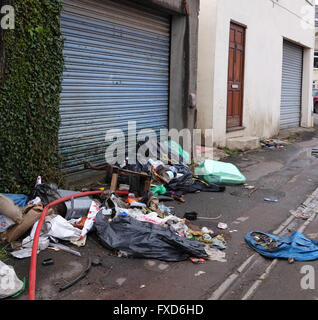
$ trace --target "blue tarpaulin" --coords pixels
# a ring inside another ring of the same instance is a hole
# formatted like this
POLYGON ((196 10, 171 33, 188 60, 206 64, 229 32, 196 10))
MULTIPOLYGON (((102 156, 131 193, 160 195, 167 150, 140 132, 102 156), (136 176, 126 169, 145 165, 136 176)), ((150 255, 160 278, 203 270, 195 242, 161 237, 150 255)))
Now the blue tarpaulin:
POLYGON ((2 195, 6 197, 11 199, 17 206, 22 207, 26 206, 28 200, 28 196, 21 194, 6 194, 2 193, 2 195))
POLYGON ((249 246, 262 255, 269 258, 280 258, 285 259, 292 258, 296 261, 312 261, 318 259, 318 241, 306 238, 303 234, 297 231, 293 233, 290 237, 285 237, 277 236, 270 234, 258 231, 254 231, 249 233, 244 237, 249 246))

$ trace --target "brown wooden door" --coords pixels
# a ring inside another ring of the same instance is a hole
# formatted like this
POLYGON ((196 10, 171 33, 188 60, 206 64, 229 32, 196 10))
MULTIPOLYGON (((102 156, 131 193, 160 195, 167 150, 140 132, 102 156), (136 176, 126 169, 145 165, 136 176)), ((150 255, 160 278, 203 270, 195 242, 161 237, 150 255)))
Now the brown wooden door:
POLYGON ((242 126, 243 104, 244 73, 245 47, 245 27, 239 25, 235 23, 231 22, 230 31, 229 63, 228 68, 228 84, 227 107, 227 130, 242 126))

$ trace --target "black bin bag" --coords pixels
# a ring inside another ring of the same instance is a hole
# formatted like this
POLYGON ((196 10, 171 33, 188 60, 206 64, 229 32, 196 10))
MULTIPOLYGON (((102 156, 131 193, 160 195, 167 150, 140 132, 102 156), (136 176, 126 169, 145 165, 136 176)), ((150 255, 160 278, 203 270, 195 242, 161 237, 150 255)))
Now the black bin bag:
POLYGON ((110 249, 114 249, 124 251, 130 256, 137 258, 143 258, 156 259, 169 262, 182 261, 191 257, 202 258, 207 258, 204 244, 179 236, 169 227, 159 226, 150 222, 141 222, 131 217, 121 216, 115 218, 112 222, 108 222, 109 217, 105 216, 100 212, 96 215, 95 228, 99 239, 104 246, 110 249))

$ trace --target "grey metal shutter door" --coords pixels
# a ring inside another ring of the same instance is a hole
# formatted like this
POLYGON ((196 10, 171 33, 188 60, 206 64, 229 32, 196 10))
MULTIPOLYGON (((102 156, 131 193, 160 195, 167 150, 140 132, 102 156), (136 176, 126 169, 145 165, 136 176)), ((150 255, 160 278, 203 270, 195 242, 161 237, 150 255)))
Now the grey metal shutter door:
POLYGON ((59 135, 59 145, 61 154, 63 158, 63 172, 75 172, 83 169, 83 163, 88 161, 95 164, 104 163, 106 146, 105 137, 108 129, 123 129, 127 135, 128 121, 137 121, 137 134, 140 129, 151 128, 158 133, 160 129, 168 128, 169 65, 170 59, 170 18, 161 16, 150 11, 110 0, 99 1, 95 0, 64 0, 64 11, 61 18, 62 32, 65 39, 64 49, 65 69, 63 77, 63 88, 60 107, 61 123, 59 135))
POLYGON ((299 46, 284 40, 283 47, 283 57, 282 80, 282 93, 281 98, 280 121, 280 129, 299 127, 301 118, 302 90, 303 62, 303 48, 299 46))

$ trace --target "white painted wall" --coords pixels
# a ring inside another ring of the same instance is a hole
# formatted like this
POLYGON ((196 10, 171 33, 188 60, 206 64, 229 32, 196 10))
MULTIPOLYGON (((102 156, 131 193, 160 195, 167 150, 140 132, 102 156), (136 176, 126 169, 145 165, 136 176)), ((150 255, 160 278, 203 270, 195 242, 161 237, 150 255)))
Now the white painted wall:
POLYGON ((199 20, 199 50, 198 73, 198 129, 213 129, 213 136, 214 144, 222 147, 226 146, 226 138, 241 136, 256 136, 262 138, 269 138, 279 133, 283 43, 283 37, 305 47, 304 60, 304 66, 302 120, 301 125, 309 128, 312 124, 312 77, 313 55, 315 42, 314 17, 314 7, 304 0, 201 0, 201 4, 199 20), (247 25, 246 37, 245 77, 243 111, 243 125, 246 129, 226 134, 227 83, 230 21, 232 20, 247 25))

